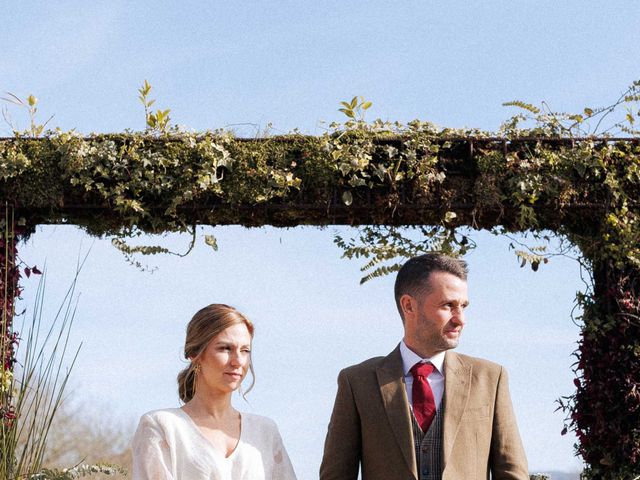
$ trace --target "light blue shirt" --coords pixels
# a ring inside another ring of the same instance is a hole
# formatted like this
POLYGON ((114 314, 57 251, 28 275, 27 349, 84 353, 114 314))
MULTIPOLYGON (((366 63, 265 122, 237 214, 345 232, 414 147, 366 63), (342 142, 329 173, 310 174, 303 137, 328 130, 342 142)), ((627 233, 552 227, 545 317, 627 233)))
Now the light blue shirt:
POLYGON ((412 408, 412 396, 413 376, 410 370, 416 363, 420 362, 424 363, 429 362, 433 364, 435 368, 432 373, 428 376, 428 382, 433 392, 436 410, 439 409, 444 393, 445 382, 444 371, 444 364, 445 352, 440 352, 430 358, 422 358, 414 352, 405 344, 404 339, 400 343, 400 351, 403 363, 404 381, 409 404, 412 408))

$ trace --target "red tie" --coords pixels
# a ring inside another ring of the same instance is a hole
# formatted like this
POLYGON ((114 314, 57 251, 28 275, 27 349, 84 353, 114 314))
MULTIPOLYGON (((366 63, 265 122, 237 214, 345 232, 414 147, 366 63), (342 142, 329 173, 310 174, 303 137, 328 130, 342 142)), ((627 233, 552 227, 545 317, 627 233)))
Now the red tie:
POLYGON ((412 397, 413 408, 415 417, 423 432, 426 432, 431 424, 436 412, 434 397, 432 390, 426 378, 432 373, 435 368, 433 364, 419 362, 410 369, 413 376, 412 397))

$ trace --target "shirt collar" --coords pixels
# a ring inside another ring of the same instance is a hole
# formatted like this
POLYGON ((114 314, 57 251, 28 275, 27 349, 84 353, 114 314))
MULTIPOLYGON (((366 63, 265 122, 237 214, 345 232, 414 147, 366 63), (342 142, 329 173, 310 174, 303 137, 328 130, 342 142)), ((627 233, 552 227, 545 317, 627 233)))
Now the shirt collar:
POLYGON ((411 368, 418 362, 431 362, 439 373, 444 376, 444 370, 443 368, 445 355, 444 351, 438 353, 430 358, 422 358, 410 349, 403 340, 400 343, 400 351, 402 359, 404 375, 406 376, 410 375, 411 368))

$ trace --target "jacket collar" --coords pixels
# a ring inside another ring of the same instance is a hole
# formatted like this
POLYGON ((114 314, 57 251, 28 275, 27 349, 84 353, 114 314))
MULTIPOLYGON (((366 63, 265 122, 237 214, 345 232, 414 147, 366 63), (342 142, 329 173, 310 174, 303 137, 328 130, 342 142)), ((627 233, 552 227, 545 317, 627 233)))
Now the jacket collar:
POLYGON ((444 364, 445 376, 444 411, 443 434, 443 470, 445 469, 453 447, 460 425, 463 415, 467 407, 470 393, 472 373, 472 366, 459 355, 450 350, 446 352, 444 364))
POLYGON ((411 414, 405 388, 402 357, 398 346, 382 361, 376 372, 382 399, 389 423, 409 470, 417 477, 416 459, 413 444, 411 421, 411 414))

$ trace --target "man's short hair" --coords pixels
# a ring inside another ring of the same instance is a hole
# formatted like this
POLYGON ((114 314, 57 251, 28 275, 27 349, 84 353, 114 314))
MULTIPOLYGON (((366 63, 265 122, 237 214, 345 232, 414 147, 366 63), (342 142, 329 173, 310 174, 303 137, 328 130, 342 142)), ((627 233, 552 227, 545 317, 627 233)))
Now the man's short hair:
POLYGON ((468 268, 467 263, 463 260, 442 254, 438 253, 427 253, 410 259, 402 266, 397 275, 394 288, 395 298, 396 304, 401 317, 404 321, 402 310, 400 304, 400 298, 407 293, 415 298, 428 294, 430 285, 429 283, 430 275, 434 272, 442 272, 449 273, 465 281, 467 280, 468 268))

